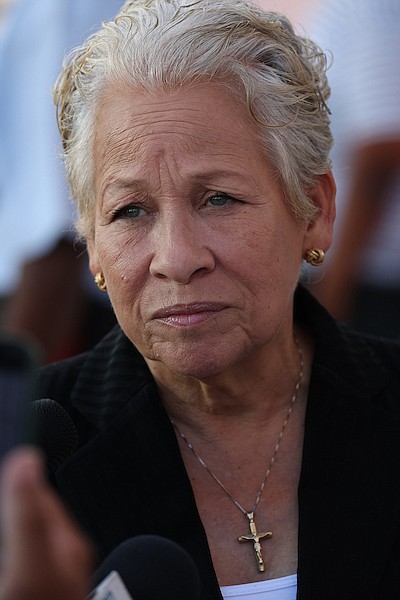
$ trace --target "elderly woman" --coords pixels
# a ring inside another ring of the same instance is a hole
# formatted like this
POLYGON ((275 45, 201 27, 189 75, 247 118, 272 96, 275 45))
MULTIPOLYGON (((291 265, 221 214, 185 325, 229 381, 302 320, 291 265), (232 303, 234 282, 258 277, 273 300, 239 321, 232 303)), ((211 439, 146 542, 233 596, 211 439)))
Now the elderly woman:
POLYGON ((324 57, 312 43, 296 35, 286 19, 240 0, 129 0, 114 21, 107 23, 68 59, 55 89, 67 171, 79 213, 78 228, 87 241, 91 270, 99 287, 109 294, 119 325, 89 353, 44 369, 40 395, 56 399, 70 414, 79 433, 79 448, 54 472, 55 486, 95 545, 100 559, 125 539, 145 532, 173 539, 191 554, 201 574, 202 599, 235 598, 302 599, 387 598, 400 593, 400 490, 398 473, 390 465, 399 463, 399 345, 364 338, 342 327, 298 284, 303 260, 318 266, 331 243, 335 189, 328 156, 331 145, 324 57))

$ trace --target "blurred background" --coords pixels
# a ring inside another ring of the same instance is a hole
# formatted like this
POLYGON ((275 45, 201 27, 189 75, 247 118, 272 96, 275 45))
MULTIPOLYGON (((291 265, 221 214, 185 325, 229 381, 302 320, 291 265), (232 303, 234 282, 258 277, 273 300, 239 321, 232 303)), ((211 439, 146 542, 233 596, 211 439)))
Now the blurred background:
MULTIPOLYGON (((78 44, 104 20, 112 17, 123 4, 121 0, 0 0, 0 233, 2 244, 0 267, 0 322, 2 330, 21 332, 36 341, 46 362, 73 355, 90 347, 116 322, 106 295, 99 292, 89 277, 84 244, 76 241, 73 226, 74 210, 64 178, 51 91, 65 53, 78 44)), ((322 269, 304 268, 303 281, 336 316, 362 330, 379 335, 400 337, 400 101, 400 70, 398 64, 400 53, 400 2, 395 0, 258 0, 262 7, 288 15, 298 33, 314 38, 328 54, 330 69, 332 126, 336 141, 332 157, 337 187, 338 217, 335 230, 335 242, 322 269)))

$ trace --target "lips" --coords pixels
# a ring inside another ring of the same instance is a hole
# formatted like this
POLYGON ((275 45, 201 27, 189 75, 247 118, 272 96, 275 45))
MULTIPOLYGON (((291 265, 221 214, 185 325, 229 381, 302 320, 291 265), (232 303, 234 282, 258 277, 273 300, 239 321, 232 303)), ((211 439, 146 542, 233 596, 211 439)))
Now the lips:
POLYGON ((194 325, 202 322, 214 316, 226 308, 226 306, 220 303, 210 302, 200 302, 202 303, 179 304, 169 306, 159 309, 152 314, 152 319, 159 320, 171 325, 180 326, 194 325))

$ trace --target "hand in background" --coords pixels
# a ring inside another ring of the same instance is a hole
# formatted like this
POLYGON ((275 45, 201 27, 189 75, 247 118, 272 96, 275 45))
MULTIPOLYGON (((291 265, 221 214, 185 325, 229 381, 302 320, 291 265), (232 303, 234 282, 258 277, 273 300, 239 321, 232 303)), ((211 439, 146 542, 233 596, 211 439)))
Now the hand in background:
POLYGON ((45 479, 41 456, 35 449, 26 447, 12 451, 5 459, 2 466, 0 494, 1 544, 0 600, 84 600, 88 592, 92 561, 92 550, 89 543, 73 522, 65 509, 45 479))

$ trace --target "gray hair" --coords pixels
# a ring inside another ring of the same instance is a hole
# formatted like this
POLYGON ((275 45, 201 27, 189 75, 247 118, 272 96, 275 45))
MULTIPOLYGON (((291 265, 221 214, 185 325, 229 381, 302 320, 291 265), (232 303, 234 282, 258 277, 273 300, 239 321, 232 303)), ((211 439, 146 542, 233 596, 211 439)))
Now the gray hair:
POLYGON ((217 81, 230 88, 247 106, 258 127, 266 156, 280 178, 287 203, 298 218, 311 218, 318 212, 309 195, 317 176, 330 171, 329 153, 332 143, 329 121, 329 111, 326 104, 329 92, 326 76, 326 57, 313 42, 296 34, 287 18, 279 14, 265 11, 245 0, 131 0, 126 2, 114 20, 103 23, 102 27, 67 58, 55 87, 55 99, 67 173, 79 214, 78 231, 86 237, 93 234, 93 209, 94 205, 93 162, 94 117, 97 104, 105 87, 113 82, 120 83, 145 91, 176 89, 196 82, 217 81))

